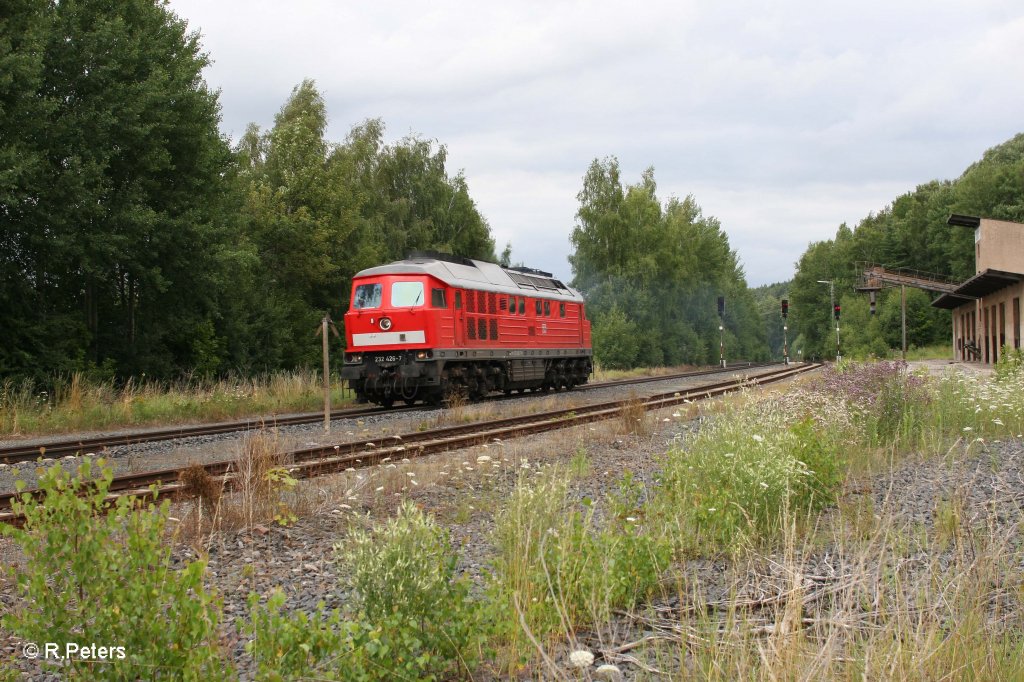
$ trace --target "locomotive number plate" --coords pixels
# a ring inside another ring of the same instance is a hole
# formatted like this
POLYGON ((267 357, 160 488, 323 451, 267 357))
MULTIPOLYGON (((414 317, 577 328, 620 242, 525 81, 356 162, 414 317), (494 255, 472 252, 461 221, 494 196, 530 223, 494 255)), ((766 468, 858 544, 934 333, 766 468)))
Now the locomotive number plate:
POLYGON ((400 362, 402 356, 396 355, 378 355, 374 357, 374 361, 379 364, 384 363, 395 363, 400 362))

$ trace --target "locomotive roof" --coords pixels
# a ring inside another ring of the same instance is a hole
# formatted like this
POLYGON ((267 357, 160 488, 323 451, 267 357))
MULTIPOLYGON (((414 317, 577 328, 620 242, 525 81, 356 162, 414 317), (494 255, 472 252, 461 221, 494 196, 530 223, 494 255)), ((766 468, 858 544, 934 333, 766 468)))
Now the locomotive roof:
POLYGON ((523 269, 519 270, 507 269, 490 262, 466 259, 456 262, 430 257, 414 257, 357 272, 356 277, 367 277, 377 275, 396 275, 423 274, 432 276, 451 286, 516 295, 528 294, 537 297, 584 303, 583 297, 575 290, 558 280, 539 271, 523 269))

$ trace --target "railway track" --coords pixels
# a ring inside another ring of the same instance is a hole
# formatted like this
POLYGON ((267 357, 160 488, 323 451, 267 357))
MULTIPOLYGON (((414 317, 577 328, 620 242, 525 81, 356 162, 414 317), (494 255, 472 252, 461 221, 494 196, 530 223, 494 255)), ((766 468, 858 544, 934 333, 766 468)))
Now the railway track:
MULTIPOLYGON (((185 438, 317 423, 323 421, 323 411, 282 417, 271 416, 193 426, 184 426, 127 433, 119 435, 18 445, 0 448, 0 463, 8 464, 35 461, 41 458, 58 458, 85 452, 98 452, 108 448, 185 438)), ((765 366, 773 363, 746 363, 734 365, 724 370, 719 368, 654 377, 641 377, 579 386, 576 390, 585 390, 685 378, 765 366)), ((421 405, 391 408, 368 407, 331 411, 332 420, 384 415, 428 409, 421 405)))
MULTIPOLYGON (((360 440, 295 450, 282 454, 291 475, 296 478, 305 478, 368 467, 390 461, 423 456, 616 418, 624 406, 637 400, 633 398, 579 407, 441 428, 368 440, 360 440)), ((808 364, 795 367, 787 367, 749 379, 721 381, 688 390, 659 394, 642 399, 645 410, 654 410, 723 395, 746 386, 760 386, 780 381, 817 368, 821 364, 808 364)), ((110 502, 122 496, 133 495, 142 500, 151 499, 153 494, 187 496, 191 493, 179 479, 183 469, 166 469, 118 477, 113 480, 108 498, 110 502)), ((233 460, 202 464, 207 474, 222 482, 225 491, 234 490, 241 481, 233 460)), ((11 509, 13 500, 27 494, 38 499, 42 493, 38 489, 0 495, 0 522, 17 523, 21 520, 11 509)))

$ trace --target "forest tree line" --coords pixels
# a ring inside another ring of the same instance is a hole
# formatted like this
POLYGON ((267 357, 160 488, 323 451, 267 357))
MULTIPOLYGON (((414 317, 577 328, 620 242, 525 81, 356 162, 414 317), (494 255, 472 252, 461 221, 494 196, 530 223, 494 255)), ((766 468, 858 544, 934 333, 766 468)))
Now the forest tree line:
POLYGON ((0 22, 0 116, 0 377, 48 378, 77 371, 109 376, 171 377, 187 373, 252 372, 314 364, 320 351, 313 335, 323 314, 342 315, 351 275, 365 267, 400 258, 410 249, 434 248, 494 260, 491 230, 471 199, 465 177, 447 172, 445 147, 414 136, 387 145, 381 120, 369 120, 355 126, 343 142, 328 141, 325 102, 310 80, 297 86, 267 131, 252 125, 234 146, 219 132, 219 99, 201 78, 208 61, 195 34, 160 2, 136 0, 117 3, 17 0, 0 22))
MULTIPOLYGON (((886 357, 902 346, 900 289, 892 288, 879 291, 875 316, 870 315, 868 294, 855 291, 865 263, 876 263, 892 268, 908 268, 964 281, 975 274, 973 230, 947 225, 949 215, 955 213, 1024 223, 1024 134, 1020 134, 989 150, 956 180, 932 180, 901 196, 879 212, 866 217, 853 228, 841 224, 834 239, 812 243, 799 259, 794 279, 786 286, 791 304, 791 347, 803 349, 806 356, 831 357, 835 355, 835 332, 828 287, 818 281, 833 281, 836 301, 841 307, 840 325, 843 355, 858 357, 886 357)), ((937 294, 907 287, 907 347, 951 344, 951 312, 930 306, 937 294)))
MULTIPOLYGON (((147 0, 118 3, 15 0, 0 26, 0 136, 0 378, 27 377, 45 381, 80 370, 97 376, 169 378, 192 372, 209 375, 315 366, 319 360, 318 321, 327 312, 340 322, 354 272, 403 257, 412 249, 435 249, 477 259, 496 260, 495 243, 462 175, 448 172, 444 145, 414 136, 387 144, 384 123, 376 118, 355 125, 342 142, 328 140, 326 103, 311 80, 297 85, 267 131, 252 124, 234 144, 220 133, 219 97, 201 78, 209 61, 195 33, 163 4, 147 0)), ((615 160, 595 161, 584 179, 572 260, 577 285, 591 298, 599 358, 611 366, 717 361, 716 296, 727 295, 726 336, 731 352, 755 354, 764 344, 747 318, 751 304, 736 257, 716 219, 704 217, 692 198, 659 202, 650 170, 637 186, 622 187, 615 160)))
MULTIPOLYGON (((359 122, 342 141, 328 140, 326 103, 311 80, 296 86, 267 131, 253 125, 234 143, 221 134, 219 97, 202 79, 210 59, 184 21, 155 0, 53 2, 49 0, 10 0, 0 26, 0 379, 26 377, 45 382, 77 370, 106 378, 214 375, 316 366, 319 360, 318 322, 325 313, 341 321, 352 275, 364 268, 402 258, 412 249, 433 249, 493 262, 497 257, 490 227, 475 205, 465 176, 448 171, 445 145, 415 135, 388 143, 380 118, 359 122)), ((844 351, 882 354, 898 344, 899 312, 890 292, 881 293, 878 316, 868 319, 866 297, 852 293, 860 260, 966 277, 973 272, 970 232, 944 224, 950 211, 1024 221, 1024 135, 991 150, 956 181, 926 183, 852 229, 841 225, 834 240, 811 244, 793 281, 751 291, 719 220, 703 214, 694 197, 659 199, 653 168, 633 184, 623 183, 616 158, 595 159, 583 176, 571 246, 572 281, 588 299, 597 359, 607 367, 717 362, 722 339, 728 360, 780 356, 779 296, 791 298, 790 347, 823 357, 831 353, 828 289, 816 280, 833 280, 844 312, 844 351), (718 317, 717 298, 725 298, 724 315, 718 317)), ((921 345, 948 340, 948 313, 930 308, 924 292, 909 292, 910 343, 921 345)))

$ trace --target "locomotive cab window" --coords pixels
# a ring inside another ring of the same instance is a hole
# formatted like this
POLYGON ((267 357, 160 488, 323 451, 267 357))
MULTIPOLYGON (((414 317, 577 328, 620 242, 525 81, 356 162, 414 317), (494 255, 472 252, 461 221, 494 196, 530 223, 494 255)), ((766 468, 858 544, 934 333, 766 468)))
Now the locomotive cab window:
POLYGON ((563 302, 559 304, 559 311, 560 317, 564 318, 566 315, 566 306, 564 302, 563 302))
POLYGON ((381 306, 382 290, 382 286, 379 282, 372 284, 361 284, 356 287, 353 303, 353 308, 358 309, 378 308, 381 306))
POLYGON ((455 309, 462 309, 462 291, 456 291, 455 294, 455 304, 454 302, 455 309))
POLYGON ((520 315, 525 315, 526 307, 526 303, 525 298, 519 298, 519 306, 518 311, 520 315))
POLYGON ((542 303, 539 299, 535 301, 536 315, 540 316, 542 313, 542 303))
POLYGON ((550 307, 550 301, 545 300, 543 304, 544 314, 546 316, 550 316, 551 312, 550 307))
POLYGON ((432 294, 432 307, 437 308, 447 308, 445 293, 445 290, 440 288, 434 288, 431 290, 432 294))
POLYGON ((392 284, 391 295, 391 303, 392 307, 414 307, 421 306, 424 301, 424 282, 396 282, 392 284))

